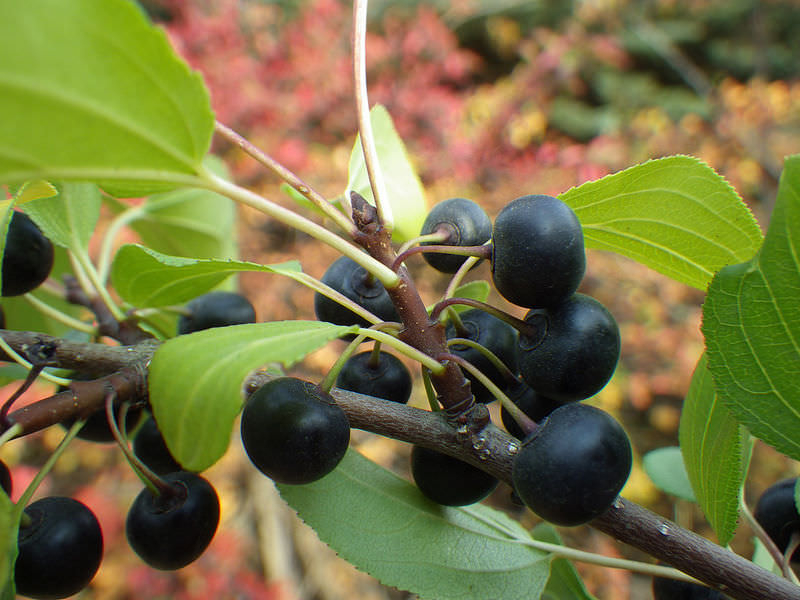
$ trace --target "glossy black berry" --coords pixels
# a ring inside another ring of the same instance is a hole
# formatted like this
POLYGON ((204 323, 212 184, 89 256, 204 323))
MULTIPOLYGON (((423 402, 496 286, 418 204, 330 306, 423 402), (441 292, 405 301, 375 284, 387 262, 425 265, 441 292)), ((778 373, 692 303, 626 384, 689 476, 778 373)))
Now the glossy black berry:
POLYGON ((544 195, 531 195, 518 198, 503 208, 495 219, 492 238, 492 277, 497 291, 508 301, 524 307, 537 308, 557 305, 575 292, 583 277, 586 265, 583 233, 580 223, 571 208, 557 198, 544 195))
POLYGON ((9 468, 4 462, 0 460, 0 487, 10 498, 12 491, 13 487, 11 473, 9 468))
POLYGON ((178 322, 178 334, 187 334, 211 328, 250 323, 256 323, 255 309, 248 299, 238 293, 222 291, 213 291, 194 298, 185 306, 190 314, 181 316, 178 322))
POLYGON ((339 388, 404 404, 408 402, 412 391, 412 378, 410 372, 403 362, 393 355, 385 352, 379 352, 376 357, 373 351, 368 351, 351 356, 344 364, 338 376, 336 384, 339 388))
POLYGON ((719 591, 695 583, 660 577, 653 577, 652 587, 653 597, 654 600, 722 600, 728 598, 719 591))
POLYGON ((71 498, 54 496, 40 499, 24 508, 25 516, 18 532, 18 544, 19 552, 15 566, 15 579, 16 589, 19 594, 39 599, 64 598, 73 595, 88 585, 99 568, 103 553, 103 538, 100 526, 93 512, 82 503, 71 498))
MULTIPOLYGON (((420 235, 427 235, 441 230, 446 231, 449 237, 446 241, 438 242, 425 242, 421 245, 476 246, 487 243, 492 236, 492 223, 485 211, 477 204, 469 199, 461 198, 451 198, 437 204, 432 208, 423 224, 420 235)), ((448 273, 455 273, 468 258, 464 256, 429 252, 423 254, 424 258, 432 267, 441 272, 448 273)))
POLYGON ((600 409, 581 403, 570 403, 558 408, 542 421, 536 430, 524 440, 512 466, 512 478, 515 491, 526 505, 542 518, 557 525, 572 526, 587 522, 603 513, 612 505, 628 478, 632 463, 631 445, 626 433, 615 419, 600 409))
MULTIPOLYGON (((556 401, 538 394, 524 382, 516 381, 504 389, 507 396, 517 406, 531 419, 537 424, 554 410, 564 403, 556 401)), ((501 407, 501 414, 502 424, 511 435, 519 439, 525 438, 527 434, 522 430, 505 407, 501 407)))
POLYGON ((263 473, 278 483, 299 484, 309 483, 324 476, 333 470, 343 457, 349 444, 350 432, 349 422, 346 415, 331 396, 312 383, 291 377, 283 377, 271 381, 254 392, 247 400, 241 417, 241 436, 244 447, 251 461, 263 473))
POLYGON ((411 450, 411 473, 416 485, 427 498, 439 504, 449 506, 462 506, 476 503, 488 496, 498 486, 498 480, 487 473, 465 462, 441 453, 416 445, 411 450))
POLYGON ((181 491, 173 495, 156 496, 148 489, 141 490, 129 510, 126 521, 126 533, 129 544, 141 559, 153 568, 164 570, 173 570, 181 568, 195 561, 207 548, 214 536, 219 522, 220 506, 216 491, 209 482, 197 474, 188 472, 178 472, 163 476, 164 480, 178 486, 181 491))
POLYGON ((52 271, 54 260, 54 247, 28 215, 18 211, 14 211, 9 224, 2 264, 2 296, 6 297, 22 295, 35 289, 45 281, 52 271))
POLYGON ((576 294, 551 309, 535 309, 528 312, 524 320, 534 328, 534 335, 519 335, 519 372, 528 385, 541 394, 559 401, 574 401, 588 398, 602 389, 613 375, 619 358, 621 345, 619 329, 613 316, 598 300, 582 294, 576 294))
POLYGON ((171 454, 153 416, 148 416, 139 428, 133 441, 133 452, 145 465, 156 473, 162 475, 182 470, 181 466, 171 454))
MULTIPOLYGON (((452 322, 447 325, 446 334, 448 339, 457 337, 468 339, 481 345, 497 356, 514 374, 517 370, 517 347, 518 337, 516 329, 500 319, 484 311, 477 309, 470 309, 459 314, 463 330, 459 330, 452 322)), ((449 352, 461 357, 476 367, 494 383, 502 388, 506 383, 503 374, 482 351, 474 347, 456 343, 448 346, 449 352)), ((495 399, 488 389, 471 374, 465 370, 465 377, 470 380, 473 393, 477 402, 490 402, 495 399)))
MULTIPOLYGON (((323 275, 321 281, 385 321, 400 321, 400 318, 388 294, 382 284, 357 263, 348 257, 343 256, 336 260, 323 275)), ((315 313, 318 320, 341 325, 359 325, 367 328, 370 323, 347 308, 319 293, 315 293, 314 302, 315 313)))
MULTIPOLYGON (((788 478, 775 483, 764 491, 757 502, 754 512, 754 517, 781 551, 785 552, 794 534, 800 535, 800 515, 797 510, 794 498, 794 492, 797 478, 788 478)), ((795 551, 792 557, 793 562, 800 560, 800 551, 795 551)))

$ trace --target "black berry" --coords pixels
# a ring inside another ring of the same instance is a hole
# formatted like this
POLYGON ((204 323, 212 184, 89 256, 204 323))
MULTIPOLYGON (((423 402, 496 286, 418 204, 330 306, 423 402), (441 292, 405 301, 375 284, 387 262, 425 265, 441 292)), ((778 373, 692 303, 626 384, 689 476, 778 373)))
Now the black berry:
MULTIPOLYGON (((788 478, 775 483, 764 491, 757 502, 754 512, 754 517, 782 552, 786 551, 790 543, 792 536, 796 534, 800 535, 800 517, 798 513, 794 497, 794 492, 797 478, 788 478)), ((800 560, 800 551, 795 551, 792 556, 793 561, 800 560)))
POLYGON ((411 471, 415 484, 425 496, 436 503, 448 506, 462 506, 475 503, 485 498, 498 486, 498 480, 487 473, 465 462, 441 453, 416 445, 411 450, 411 471))
POLYGON ((313 384, 293 377, 282 377, 269 382, 254 392, 246 402, 241 419, 241 436, 244 447, 250 459, 259 470, 276 482, 292 484, 310 483, 324 476, 333 470, 343 457, 349 444, 350 432, 349 422, 345 414, 332 397, 313 384))
POLYGON ((338 376, 336 384, 339 388, 404 404, 408 402, 412 391, 412 377, 407 367, 394 355, 384 352, 379 352, 376 356, 372 350, 351 356, 344 364, 338 376))
POLYGON ((54 260, 54 246, 27 214, 14 210, 9 224, 2 262, 2 296, 6 297, 22 295, 35 289, 45 281, 52 271, 54 260))
POLYGON ((631 445, 627 435, 617 421, 600 409, 581 403, 570 403, 558 408, 542 421, 538 428, 524 440, 512 466, 512 480, 516 492, 525 504, 541 517, 557 525, 572 526, 587 522, 605 512, 615 500, 630 474, 632 459, 631 445))
POLYGON ((528 312, 524 320, 534 327, 536 334, 519 336, 519 366, 522 377, 538 393, 560 401, 573 401, 585 399, 601 390, 612 377, 619 358, 621 345, 619 329, 613 316, 598 300, 582 294, 576 294, 560 304, 549 309, 535 309, 528 312))
POLYGON ((696 583, 655 576, 653 578, 652 584, 653 600, 722 600, 726 598, 721 592, 696 583))
MULTIPOLYGON (((385 321, 400 321, 400 318, 388 294, 382 284, 357 263, 348 257, 343 256, 336 260, 323 275, 321 281, 385 321)), ((357 325, 368 327, 370 323, 347 308, 319 293, 315 293, 314 302, 315 312, 318 320, 340 325, 357 325)))
POLYGON ((139 429, 133 441, 133 452, 145 465, 156 473, 162 475, 182 470, 181 466, 171 454, 153 416, 148 416, 139 429))
POLYGON ((100 526, 92 511, 82 503, 71 498, 54 496, 40 499, 26 507, 24 512, 29 522, 24 518, 18 533, 18 554, 15 566, 15 579, 16 589, 19 594, 35 598, 63 598, 73 595, 88 585, 99 568, 103 552, 103 538, 100 526))
MULTIPOLYGON (((512 373, 517 372, 517 346, 518 338, 517 331, 511 325, 484 311, 477 309, 471 309, 460 313, 459 317, 464 329, 459 331, 452 322, 448 324, 446 331, 447 339, 457 337, 468 339, 486 348, 498 357, 512 373)), ((502 388, 505 384, 505 376, 479 349, 462 344, 453 344, 448 347, 449 352, 461 357, 476 367, 494 383, 502 388)), ((473 393, 477 402, 490 402, 495 399, 488 389, 471 374, 465 370, 465 377, 470 380, 473 393)))
MULTIPOLYGON (((564 403, 556 401, 538 394, 524 382, 516 381, 504 390, 509 399, 517 406, 530 418, 537 424, 554 410, 564 403)), ((501 414, 502 424, 511 435, 519 439, 525 438, 527 434, 522 430, 505 407, 501 407, 501 414)))
POLYGON ((495 219, 492 237, 492 277, 497 291, 508 301, 521 306, 532 308, 555 306, 575 292, 583 277, 585 270, 584 240, 581 225, 572 209, 555 197, 543 195, 531 195, 518 198, 503 208, 495 219))
POLYGON ((250 323, 256 323, 255 309, 248 299, 238 293, 222 291, 213 291, 194 298, 185 306, 190 314, 181 316, 178 323, 178 334, 187 334, 211 328, 250 323))
MULTIPOLYGON (((420 235, 426 235, 442 230, 446 231, 449 237, 446 241, 438 242, 425 242, 421 245, 436 244, 454 246, 478 246, 488 242, 492 234, 492 223, 485 211, 477 204, 469 199, 461 198, 451 198, 437 204, 432 208, 423 224, 420 235)), ((448 273, 455 273, 468 258, 464 256, 429 252, 423 254, 424 258, 432 267, 441 272, 448 273)))
POLYGON ((126 521, 126 533, 129 544, 141 559, 153 568, 164 570, 173 570, 181 568, 195 561, 207 548, 214 536, 219 522, 220 506, 216 491, 209 482, 197 474, 186 472, 178 472, 164 476, 164 480, 175 485, 179 492, 173 495, 166 494, 157 496, 147 489, 141 491, 129 510, 126 521))

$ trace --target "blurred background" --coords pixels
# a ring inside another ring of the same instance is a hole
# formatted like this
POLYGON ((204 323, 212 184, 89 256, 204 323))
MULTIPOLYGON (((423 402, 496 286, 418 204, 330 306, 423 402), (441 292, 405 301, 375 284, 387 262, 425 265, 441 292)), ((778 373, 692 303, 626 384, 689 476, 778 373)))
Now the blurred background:
MULTIPOLYGON (((392 2, 374 0, 371 4, 367 57, 370 102, 387 106, 423 180, 429 205, 456 195, 474 199, 493 217, 508 201, 531 192, 553 194, 649 159, 674 154, 695 155, 727 178, 766 227, 785 155, 800 152, 800 3, 790 0, 588 0, 584 1, 442 0, 392 2)), ((141 0, 141 7, 165 30, 176 51, 204 76, 218 120, 243 134, 329 198, 343 193, 356 126, 350 52, 352 4, 336 0, 141 0)), ((248 463, 238 443, 208 473, 223 498, 223 525, 211 547, 198 562, 174 574, 149 570, 128 548, 124 538, 124 514, 140 486, 114 449, 77 440, 58 464, 44 491, 74 494, 98 512, 106 539, 106 558, 92 586, 78 597, 121 600, 131 598, 313 600, 414 598, 355 571, 315 538, 248 463)), ((682 400, 703 345, 699 329, 703 294, 613 254, 589 251, 587 275, 580 289, 607 305, 620 323, 623 345, 621 362, 613 380, 593 401, 620 419, 634 440, 636 467, 623 495, 713 539, 713 533, 696 508, 658 492, 641 469, 641 457, 652 449, 675 445, 682 400)), ((241 210, 240 252, 243 259, 269 263, 301 257, 305 271, 319 277, 336 257, 331 250, 250 210, 241 210)), ((313 318, 312 293, 288 280, 248 273, 239 280, 262 320, 313 318)), ((577 564, 589 588, 599 599, 650 599, 648 577, 577 564)), ((225 159, 237 180, 290 207, 279 181, 242 153, 221 142, 213 149, 225 159)), ((63 434, 52 430, 36 437, 36 442, 4 446, 2 457, 14 466, 15 488, 20 491, 63 434)), ((750 501, 778 478, 798 472, 795 465, 764 445, 757 445, 746 492, 750 501)), ((356 431, 353 442, 365 455, 406 476, 408 446, 356 431)), ((648 558, 586 527, 561 530, 567 542, 587 550, 644 560, 648 558)), ((408 263, 427 302, 443 291, 447 280, 414 258, 408 263)), ((319 380, 344 346, 337 342, 310 356, 296 373, 319 380)), ((537 519, 510 504, 508 488, 501 488, 488 501, 532 526, 537 519)), ((747 557, 753 549, 744 525, 732 545, 747 557)), ((486 279, 489 267, 482 265, 469 277, 486 279)), ((494 297, 500 305, 519 315, 519 310, 494 297)), ((423 394, 411 400, 424 407, 423 394)))

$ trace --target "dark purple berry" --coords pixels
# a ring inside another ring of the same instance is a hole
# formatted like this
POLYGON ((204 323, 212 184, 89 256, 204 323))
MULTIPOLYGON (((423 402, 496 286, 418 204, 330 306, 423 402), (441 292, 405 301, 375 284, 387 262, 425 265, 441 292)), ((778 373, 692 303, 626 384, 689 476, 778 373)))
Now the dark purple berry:
POLYGON ((498 480, 487 473, 465 462, 447 455, 416 445, 411 450, 411 471, 415 484, 425 496, 436 503, 447 506, 462 506, 476 503, 488 496, 498 486, 498 480))
MULTIPOLYGON (((488 242, 492 234, 492 223, 485 211, 477 204, 469 199, 461 198, 451 198, 437 204, 432 208, 423 224, 420 234, 425 235, 434 233, 440 230, 446 231, 449 237, 446 241, 438 242, 423 242, 422 245, 477 246, 488 242)), ((423 254, 426 261, 436 270, 446 273, 455 273, 468 257, 458 255, 428 252, 423 254)))
POLYGON ((40 499, 25 508, 23 521, 18 532, 18 554, 15 565, 15 579, 16 591, 22 595, 40 599, 65 598, 78 592, 89 584, 100 566, 103 553, 103 537, 99 523, 91 510, 80 502, 71 498, 54 496, 40 499))
POLYGON ((343 457, 349 445, 350 431, 348 418, 331 396, 316 385, 293 377, 282 377, 266 383, 248 398, 241 417, 241 436, 244 447, 251 461, 263 473, 278 483, 299 484, 310 483, 326 475, 336 467, 343 457))
POLYGON ((598 300, 582 294, 575 294, 562 303, 549 309, 535 309, 528 312, 524 320, 533 327, 535 334, 519 336, 519 365, 520 373, 526 383, 538 393, 556 400, 567 402, 585 399, 600 391, 612 377, 619 359, 621 344, 619 329, 613 316, 598 300))
POLYGON ((492 277, 497 291, 508 301, 523 307, 538 308, 557 305, 575 292, 583 277, 586 265, 582 227, 573 210, 557 198, 544 195, 528 195, 516 199, 503 208, 495 219, 492 237, 492 277))
POLYGON ((403 362, 393 355, 385 352, 379 352, 376 357, 373 351, 368 351, 351 356, 344 364, 338 376, 336 384, 339 388, 404 404, 408 403, 412 390, 412 379, 411 374, 403 362))
MULTIPOLYGON (((534 422, 538 423, 564 403, 539 395, 524 382, 516 381, 504 390, 509 399, 525 413, 534 422)), ((501 407, 501 419, 504 426, 511 435, 519 439, 523 439, 527 436, 506 409, 501 407)))
POLYGON ((185 306, 190 314, 181 316, 178 323, 178 334, 187 334, 211 328, 242 324, 255 323, 256 319, 255 309, 248 299, 239 293, 223 291, 213 291, 194 298, 185 306))
POLYGON ((18 211, 14 211, 9 223, 2 263, 2 296, 6 297, 22 295, 35 289, 43 283, 51 273, 54 262, 54 247, 28 215, 18 211))
POLYGON ((163 476, 164 480, 176 486, 177 493, 156 496, 147 488, 140 492, 129 510, 126 521, 126 533, 129 544, 141 559, 153 568, 164 570, 179 569, 195 561, 205 550, 212 541, 218 526, 220 514, 220 505, 216 491, 209 482, 197 474, 188 472, 178 472, 163 476))
POLYGON ((149 468, 159 475, 163 475, 182 470, 181 466, 171 454, 153 416, 148 416, 139 429, 133 441, 133 450, 135 455, 149 468))
MULTIPOLYGON (((790 478, 779 481, 765 490, 760 497, 755 507, 754 514, 755 519, 762 527, 780 550, 785 553, 790 543, 791 539, 795 534, 800 535, 800 516, 796 506, 794 494, 797 478, 790 478)), ((800 561, 800 551, 795 551, 792 556, 793 561, 800 561)))
POLYGON ((631 472, 632 454, 630 442, 626 433, 615 419, 600 409, 581 403, 570 403, 555 409, 523 442, 512 467, 512 477, 514 488, 524 503, 542 518, 557 525, 572 526, 585 523, 605 512, 613 504, 631 472))

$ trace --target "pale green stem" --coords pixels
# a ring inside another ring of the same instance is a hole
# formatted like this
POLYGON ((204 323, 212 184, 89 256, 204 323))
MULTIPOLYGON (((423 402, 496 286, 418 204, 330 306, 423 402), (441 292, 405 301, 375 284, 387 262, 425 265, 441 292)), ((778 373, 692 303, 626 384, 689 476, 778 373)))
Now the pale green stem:
MULTIPOLYGON (((7 355, 12 357, 16 362, 28 370, 32 370, 32 364, 12 349, 4 339, 0 335, 0 347, 7 355)), ((40 374, 41 377, 49 381, 58 385, 68 385, 72 380, 59 377, 51 374, 43 370, 40 374)))
POLYGON ((428 234, 419 236, 409 240, 399 247, 396 254, 400 255, 412 247, 425 242, 441 242, 445 241, 449 238, 449 234, 441 232, 435 232, 428 234))
POLYGON ((38 487, 54 466, 59 457, 61 456, 69 443, 77 434, 86 422, 85 420, 77 420, 69 429, 61 441, 45 463, 37 473, 16 504, 17 517, 19 518, 38 487))
POLYGON ((85 251, 82 249, 78 252, 70 251, 81 265, 87 277, 93 286, 100 298, 117 321, 122 322, 127 318, 125 314, 116 304, 111 297, 106 288, 104 283, 100 278, 98 273, 85 251))
POLYGON ((382 322, 380 318, 331 287, 319 280, 305 273, 299 272, 288 272, 281 273, 310 288, 328 298, 347 308, 361 317, 373 324, 378 324, 382 322))
POLYGON ((479 352, 491 362, 495 368, 503 374, 506 379, 516 378, 506 364, 490 350, 484 346, 468 338, 455 337, 447 340, 447 346, 464 345, 473 348, 479 352))
POLYGON ((359 248, 322 226, 245 188, 241 187, 211 173, 206 171, 203 182, 206 188, 219 193, 235 201, 252 207, 259 211, 272 217, 286 225, 307 234, 337 250, 341 254, 349 257, 378 279, 387 288, 392 288, 400 284, 400 277, 388 267, 367 254, 359 248))
POLYGON ((429 371, 423 367, 421 369, 423 382, 428 402, 432 412, 437 412, 441 410, 441 408, 438 403, 436 392, 431 381, 429 371))
POLYGON ((391 206, 388 201, 388 197, 378 158, 373 131, 371 125, 367 87, 366 64, 366 37, 368 0, 355 0, 354 5, 353 60, 356 106, 359 132, 366 168, 374 198, 376 207, 381 223, 385 229, 391 232, 394 226, 391 206))
POLYGON ((783 554, 769 535, 755 518, 745 500, 743 486, 740 490, 740 510, 756 536, 763 544, 775 562, 780 568, 785 578, 800 586, 800 582, 783 554))
POLYGON ((23 427, 19 423, 15 423, 14 425, 5 431, 0 435, 0 448, 9 441, 15 438, 23 431, 23 427))
POLYGON ((344 365, 355 352, 364 340, 366 336, 360 333, 351 341, 332 366, 319 386, 323 391, 328 392, 333 388, 338 378, 339 373, 344 365))
POLYGON ((258 162, 272 171, 312 203, 344 231, 352 235, 355 231, 354 222, 341 212, 330 202, 312 188, 302 181, 298 176, 236 132, 218 121, 215 121, 215 131, 239 147, 258 162))
POLYGON ((469 271, 481 258, 474 256, 470 256, 466 260, 452 277, 446 289, 442 299, 446 299, 454 296, 456 290, 460 285, 464 277, 469 271))
POLYGON ((74 274, 80 287, 87 296, 91 297, 95 295, 94 287, 88 277, 82 265, 77 258, 72 252, 68 252, 68 257, 74 274))
POLYGON ((105 284, 108 280, 111 264, 111 258, 113 250, 113 243, 120 231, 138 218, 144 212, 142 206, 135 206, 126 210, 119 215, 112 221, 104 235, 101 246, 97 269, 99 279, 105 284))
POLYGON ((393 348, 404 355, 418 362, 430 370, 433 374, 440 374, 444 372, 445 366, 433 358, 406 343, 387 333, 373 329, 359 328, 358 335, 362 334, 369 338, 377 340, 384 344, 393 348))
POLYGON ((39 312, 75 330, 84 332, 94 336, 97 332, 96 328, 89 324, 79 320, 55 308, 29 293, 22 296, 28 302, 39 312))

